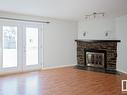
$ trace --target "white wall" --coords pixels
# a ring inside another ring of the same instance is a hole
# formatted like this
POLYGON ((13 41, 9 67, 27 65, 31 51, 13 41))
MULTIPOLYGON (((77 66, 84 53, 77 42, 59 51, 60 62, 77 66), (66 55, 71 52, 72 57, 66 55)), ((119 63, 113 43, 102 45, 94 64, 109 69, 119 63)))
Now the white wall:
POLYGON ((77 37, 77 24, 75 23, 63 21, 59 21, 55 20, 56 21, 51 21, 51 23, 49 24, 45 24, 44 27, 44 67, 52 67, 57 66, 55 67, 63 66, 72 65, 76 64, 76 46, 74 41, 77 37))
POLYGON ((19 18, 23 19, 38 20, 48 21, 52 23, 48 24, 44 24, 44 54, 43 58, 44 60, 43 64, 45 68, 52 67, 67 66, 76 64, 76 42, 75 44, 74 40, 77 39, 77 33, 78 27, 77 22, 63 20, 47 18, 40 17, 36 16, 26 15, 10 13, 4 12, 0 12, 0 16, 7 17, 19 18))
POLYGON ((122 42, 118 44, 118 53, 117 68, 118 70, 123 72, 127 73, 127 14, 126 16, 118 17, 116 20, 116 29, 117 39, 120 39, 121 41, 122 42))
POLYGON ((99 19, 87 20, 88 21, 83 20, 79 21, 78 28, 78 39, 115 39, 115 19, 111 18, 101 18, 103 19, 99 19), (109 35, 106 37, 105 34, 107 31, 109 35), (83 33, 86 32, 86 36, 83 36, 83 33))

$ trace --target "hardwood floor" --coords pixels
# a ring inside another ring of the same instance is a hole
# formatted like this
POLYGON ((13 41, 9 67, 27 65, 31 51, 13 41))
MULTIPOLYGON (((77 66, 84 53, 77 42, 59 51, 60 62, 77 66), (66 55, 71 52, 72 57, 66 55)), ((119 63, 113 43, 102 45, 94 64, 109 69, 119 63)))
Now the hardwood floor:
POLYGON ((121 90, 121 80, 123 79, 127 79, 127 75, 124 74, 120 75, 107 74, 103 73, 88 71, 76 69, 72 67, 67 67, 65 68, 61 68, 57 69, 47 70, 33 72, 18 74, 5 76, 1 76, 0 79, 0 95, 127 95, 127 93, 122 93, 121 90))

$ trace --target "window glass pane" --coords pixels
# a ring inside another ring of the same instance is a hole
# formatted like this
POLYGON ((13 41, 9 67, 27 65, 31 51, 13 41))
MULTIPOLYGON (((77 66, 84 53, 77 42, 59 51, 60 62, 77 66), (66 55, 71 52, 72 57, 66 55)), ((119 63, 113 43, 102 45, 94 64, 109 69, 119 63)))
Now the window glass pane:
POLYGON ((33 65, 38 64, 38 28, 33 28, 27 27, 26 30, 26 65, 33 65))
POLYGON ((4 26, 3 29, 4 41, 3 39, 4 43, 3 46, 4 44, 4 49, 16 49, 16 41, 17 37, 16 39, 17 35, 16 37, 17 29, 16 27, 10 27, 4 26))
POLYGON ((17 65, 17 27, 13 26, 3 26, 3 68, 12 67, 16 67, 17 65))

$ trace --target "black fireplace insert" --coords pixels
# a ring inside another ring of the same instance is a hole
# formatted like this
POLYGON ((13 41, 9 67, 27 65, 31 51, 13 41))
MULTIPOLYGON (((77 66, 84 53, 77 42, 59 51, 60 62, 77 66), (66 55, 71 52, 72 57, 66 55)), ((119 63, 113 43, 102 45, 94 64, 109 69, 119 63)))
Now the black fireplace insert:
POLYGON ((107 58, 106 55, 107 57, 106 52, 107 51, 103 50, 89 49, 88 49, 84 49, 84 65, 88 67, 90 67, 101 68, 106 69, 107 65, 106 62, 107 64, 106 59, 107 58))

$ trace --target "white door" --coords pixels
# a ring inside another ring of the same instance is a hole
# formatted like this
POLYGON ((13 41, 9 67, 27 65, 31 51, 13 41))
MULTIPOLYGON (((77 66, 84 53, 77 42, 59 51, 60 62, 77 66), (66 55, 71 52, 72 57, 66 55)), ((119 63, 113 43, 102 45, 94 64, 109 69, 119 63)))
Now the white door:
POLYGON ((3 34, 3 38, 2 36, 3 40, 2 38, 3 42, 3 62, 2 67, 5 68, 17 67, 17 27, 15 26, 3 26, 2 32, 3 34))
POLYGON ((0 47, 0 72, 5 73, 19 71, 21 70, 19 61, 19 49, 20 51, 19 46, 20 48, 19 43, 19 37, 20 39, 19 34, 20 34, 19 31, 19 27, 17 23, 15 21, 15 23, 11 21, 0 21, 0 44, 1 42, 0 47))
POLYGON ((23 67, 23 71, 27 71, 31 70, 40 69, 42 68, 42 25, 32 24, 28 23, 30 24, 26 24, 24 27, 23 38, 23 52, 24 50, 23 57, 24 55, 23 59, 24 61, 23 64, 24 62, 23 67))
POLYGON ((43 37, 42 28, 42 24, 34 23, 30 23, 18 22, 10 21, 6 20, 8 21, 0 21, 0 73, 20 72, 32 70, 41 69, 42 67, 43 56, 42 58, 43 51, 42 44, 43 37))

